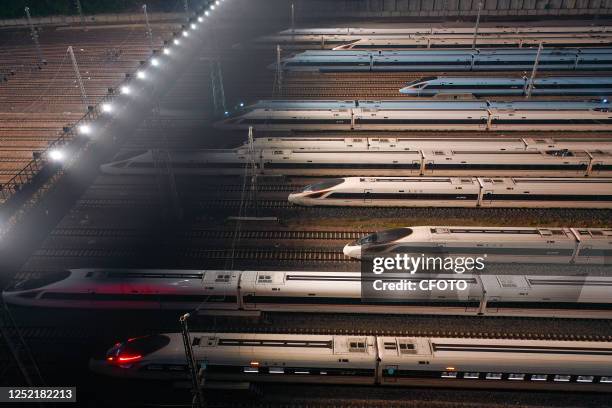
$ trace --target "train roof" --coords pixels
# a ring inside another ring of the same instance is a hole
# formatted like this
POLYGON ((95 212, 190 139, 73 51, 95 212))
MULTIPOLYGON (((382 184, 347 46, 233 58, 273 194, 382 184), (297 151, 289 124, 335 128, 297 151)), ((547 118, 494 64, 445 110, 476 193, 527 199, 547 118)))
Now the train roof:
MULTIPOLYGON (((526 78, 490 77, 468 77, 464 76, 458 77, 442 76, 444 77, 425 77, 421 79, 409 82, 406 86, 427 82, 435 84, 458 84, 473 85, 477 84, 498 85, 524 85, 526 78)), ((536 86, 539 84, 557 84, 561 85, 570 84, 607 84, 612 83, 612 77, 574 76, 568 76, 566 77, 554 77, 536 78, 534 82, 536 86)))
POLYGON ((281 110, 320 110, 357 108, 383 110, 480 110, 491 109, 514 110, 573 110, 578 109, 583 110, 610 108, 608 104, 601 101, 518 101, 509 102, 467 101, 451 101, 379 100, 351 100, 261 100, 253 105, 248 106, 245 110, 254 109, 281 110))

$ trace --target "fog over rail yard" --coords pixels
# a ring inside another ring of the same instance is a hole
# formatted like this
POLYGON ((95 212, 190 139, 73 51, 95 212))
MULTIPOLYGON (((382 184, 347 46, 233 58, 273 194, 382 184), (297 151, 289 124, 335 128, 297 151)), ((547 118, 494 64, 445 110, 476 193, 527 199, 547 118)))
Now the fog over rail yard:
POLYGON ((383 407, 479 408, 609 407, 612 384, 612 1, 316 0, 202 0, 98 2, 79 0, 72 2, 16 2, 0 10, 0 401, 54 406, 62 401, 85 407, 383 407))

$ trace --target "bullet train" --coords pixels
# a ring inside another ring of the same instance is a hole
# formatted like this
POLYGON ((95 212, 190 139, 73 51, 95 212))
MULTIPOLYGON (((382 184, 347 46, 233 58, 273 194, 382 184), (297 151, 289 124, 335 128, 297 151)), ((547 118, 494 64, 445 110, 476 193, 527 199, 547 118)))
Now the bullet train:
MULTIPOLYGON (((432 40, 444 39, 445 40, 460 39, 473 36, 474 27, 434 27, 428 25, 425 27, 403 28, 312 28, 284 30, 274 35, 260 37, 255 40, 255 44, 284 44, 285 48, 292 44, 302 45, 341 44, 358 40, 371 41, 418 39, 428 38, 432 40)), ((527 44, 536 39, 535 46, 550 39, 591 39, 594 43, 609 36, 610 27, 602 26, 546 27, 484 27, 480 26, 478 34, 477 44, 492 39, 516 38, 521 39, 527 44)))
MULTIPOLYGON (((410 96, 424 96, 428 97, 447 94, 470 94, 476 96, 517 95, 527 95, 529 81, 527 77, 519 78, 497 77, 428 77, 410 83, 398 92, 410 96)), ((542 96, 559 95, 563 96, 576 95, 612 95, 612 77, 548 77, 546 78, 536 78, 531 92, 532 96, 542 96)))
MULTIPOLYGON (((612 177, 612 152, 606 151, 543 150, 513 151, 498 151, 468 150, 464 151, 442 150, 404 151, 347 150, 338 155, 338 150, 302 150, 270 149, 255 151, 255 169, 245 168, 250 158, 247 149, 231 150, 210 150, 169 152, 169 161, 175 174, 194 175, 244 175, 254 171, 263 175, 312 176, 478 176, 492 177, 501 176, 576 177, 612 177)), ((157 175, 160 170, 156 169, 152 150, 143 153, 139 152, 101 166, 102 173, 110 174, 157 175)))
MULTIPOLYGON (((390 72, 454 71, 529 71, 533 69, 538 50, 531 48, 489 48, 487 49, 450 49, 388 50, 317 50, 307 51, 281 59, 281 69, 288 71, 308 71, 331 72, 343 71, 375 72, 392 71, 390 72)), ((560 48, 548 49, 544 48, 538 60, 538 71, 550 70, 554 71, 609 70, 612 66, 612 48, 560 48)), ((269 65, 269 69, 277 69, 276 64, 269 65)))
POLYGON ((372 177, 365 178, 353 177, 326 180, 306 187, 289 195, 288 200, 293 204, 305 206, 395 207, 478 207, 531 208, 612 208, 612 179, 604 178, 595 179, 561 178, 499 178, 477 177, 394 177, 390 178, 372 177))
MULTIPOLYGON (((350 41, 334 47, 333 50, 405 50, 422 48, 433 49, 472 48, 474 44, 473 35, 426 35, 424 36, 390 36, 362 37, 355 41, 350 41)), ((478 49, 489 48, 519 48, 538 47, 540 43, 545 47, 605 47, 612 45, 612 35, 608 34, 602 35, 578 34, 563 35, 559 34, 547 36, 517 36, 513 34, 500 34, 502 35, 479 36, 475 44, 478 49)), ((312 44, 321 44, 321 37, 311 37, 312 44)), ((337 36, 327 43, 339 43, 337 36)), ((303 39, 295 42, 302 44, 303 39)))
POLYGON ((610 130, 612 126, 612 115, 609 104, 602 102, 534 101, 498 102, 476 101, 429 101, 401 100, 367 101, 302 100, 290 101, 277 100, 273 101, 262 101, 250 106, 215 124, 217 128, 238 130, 253 127, 257 130, 284 131, 301 130, 382 130, 386 131, 401 130, 480 131, 547 131, 562 130, 569 131, 610 130))
MULTIPOLYGON (((192 333, 190 339, 194 356, 208 383, 229 382, 250 382, 348 384, 387 386, 439 386, 444 387, 576 391, 612 391, 612 344, 608 342, 541 340, 509 340, 501 339, 328 335, 215 333, 192 333)), ((189 380, 183 340, 180 333, 165 333, 130 339, 116 344, 104 355, 90 359, 90 369, 98 374, 126 379, 159 380, 189 380)))
POLYGON ((392 256, 399 253, 420 254, 447 254, 452 257, 471 256, 486 256, 486 263, 530 263, 596 265, 612 265, 612 229, 590 228, 548 228, 526 227, 473 227, 451 226, 416 226, 380 231, 366 236, 346 245, 343 251, 345 255, 353 258, 366 259, 376 256, 392 256))
MULTIPOLYGON (((294 136, 290 137, 262 137, 254 138, 254 150, 277 149, 306 150, 369 150, 392 151, 425 150, 436 150, 443 146, 459 150, 510 151, 541 150, 612 150, 612 138, 590 138, 586 137, 574 138, 557 138, 545 137, 531 138, 507 137, 497 138, 471 137, 467 138, 455 137, 336 137, 305 137, 294 136)), ((249 143, 245 143, 242 148, 247 148, 249 143)))
MULTIPOLYGON (((265 271, 208 270, 73 269, 47 274, 42 278, 24 280, 9 287, 2 294, 5 303, 12 306, 48 308, 174 310, 187 311, 197 309, 202 313, 293 312, 389 314, 469 315, 492 316, 515 316, 612 319, 612 298, 609 291, 612 286, 612 276, 575 276, 570 274, 586 273, 584 268, 567 269, 567 275, 517 275, 495 274, 492 267, 480 274, 436 274, 401 276, 401 280, 414 282, 418 290, 396 294, 364 292, 361 284, 369 284, 371 277, 364 277, 358 272, 265 271), (436 283, 441 281, 466 284, 461 290, 446 288, 436 283)), ((385 281, 396 281, 395 277, 385 277, 385 281)))
MULTIPOLYGON (((331 28, 295 28, 279 31, 278 36, 286 36, 311 35, 315 36, 328 35, 388 36, 393 35, 405 36, 410 35, 440 35, 444 36, 453 35, 473 35, 474 27, 436 27, 429 24, 425 26, 408 28, 404 26, 398 27, 374 28, 353 27, 331 28)), ((555 26, 514 26, 479 27, 478 34, 483 36, 492 35, 508 34, 535 35, 554 35, 595 34, 604 34, 612 32, 612 27, 608 26, 596 26, 592 25, 584 26, 573 25, 555 26)))

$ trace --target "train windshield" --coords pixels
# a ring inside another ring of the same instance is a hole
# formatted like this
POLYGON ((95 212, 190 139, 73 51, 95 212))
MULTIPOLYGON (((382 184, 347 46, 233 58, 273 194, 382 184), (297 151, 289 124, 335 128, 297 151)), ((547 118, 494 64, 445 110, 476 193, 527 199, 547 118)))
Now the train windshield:
POLYGON ((319 191, 331 188, 343 183, 345 179, 339 178, 335 179, 332 179, 317 183, 305 186, 304 188, 299 191, 301 192, 312 192, 319 191))
POLYGON ((382 231, 372 234, 366 236, 356 241, 357 245, 376 244, 381 244, 391 242, 408 236, 412 234, 412 229, 408 228, 396 228, 382 231))
POLYGON ((170 339, 167 335, 159 334, 158 334, 130 339, 126 342, 118 343, 106 353, 106 360, 111 363, 127 363, 136 361, 147 355, 157 351, 165 347, 170 343, 170 339))
POLYGON ((15 283, 6 288, 5 291, 8 292, 21 291, 35 289, 63 280, 69 277, 71 273, 69 270, 60 271, 48 273, 44 273, 41 277, 22 280, 15 283))

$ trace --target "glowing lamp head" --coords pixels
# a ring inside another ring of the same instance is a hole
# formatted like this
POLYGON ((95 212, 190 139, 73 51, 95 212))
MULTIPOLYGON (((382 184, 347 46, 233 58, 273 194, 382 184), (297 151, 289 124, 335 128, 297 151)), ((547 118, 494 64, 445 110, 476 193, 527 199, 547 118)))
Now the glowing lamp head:
POLYGON ((225 111, 224 113, 227 117, 229 115, 229 111, 225 111))
POLYGON ((206 10, 204 14, 206 15, 204 16, 209 16, 210 14, 211 13, 207 10, 207 12, 206 10))
POLYGON ((183 31, 182 34, 184 37, 188 37, 189 35, 190 34, 186 31, 183 31))
POLYGON ((174 39, 173 42, 175 45, 180 45, 180 40, 176 39, 174 39))
POLYGON ((244 102, 240 102, 239 105, 240 107, 244 107, 245 106, 244 102))
POLYGON ((101 106, 101 108, 102 112, 107 113, 111 113, 113 110, 113 106, 109 103, 103 103, 101 106))
POLYGON ((213 10, 215 9, 215 5, 214 4, 210 6, 210 9, 213 10))
POLYGON ((60 162, 64 160, 65 156, 64 152, 62 150, 58 149, 54 149, 48 152, 48 154, 50 159, 55 162, 60 162))
POLYGON ((91 133, 91 128, 90 126, 86 124, 83 124, 78 127, 79 134, 88 135, 91 133))
POLYGON ((197 18, 197 21, 201 23, 203 22, 203 18, 201 16, 197 18))
POLYGON ((146 76, 145 72, 141 71, 137 71, 136 73, 136 77, 139 79, 145 79, 146 77, 146 76))
POLYGON ((123 86, 121 86, 120 91, 122 94, 129 95, 131 92, 131 90, 129 86, 125 85, 123 86))
POLYGON ((165 55, 169 55, 170 53, 170 49, 168 48, 163 48, 162 53, 165 55))
POLYGON ((191 22, 190 27, 193 31, 194 30, 197 28, 196 24, 192 23, 191 22))
POLYGON ((215 4, 218 6, 219 4, 220 6, 220 1, 218 0, 216 0, 215 4))
POLYGON ((608 103, 608 99, 605 99, 605 97, 602 101, 602 103, 607 104, 608 103))
POLYGON ((151 61, 151 65, 155 67, 159 66, 159 60, 156 58, 152 58, 151 61))

